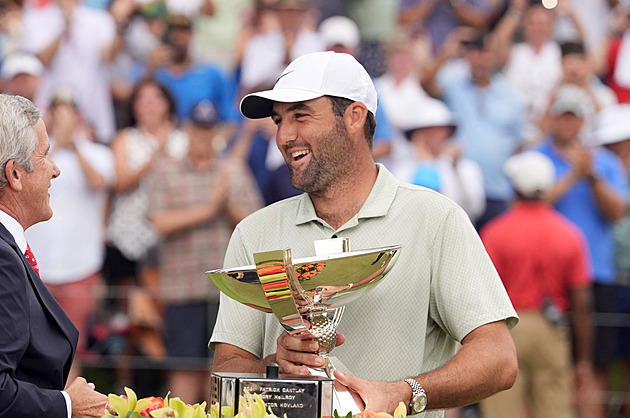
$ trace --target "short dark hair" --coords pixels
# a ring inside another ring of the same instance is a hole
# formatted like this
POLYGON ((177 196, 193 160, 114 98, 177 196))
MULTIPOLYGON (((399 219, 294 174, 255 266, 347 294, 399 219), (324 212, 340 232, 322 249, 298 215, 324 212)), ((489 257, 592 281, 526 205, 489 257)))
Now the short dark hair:
POLYGON ((560 44, 561 53, 562 57, 573 54, 577 54, 584 55, 586 51, 585 52, 585 47, 583 43, 578 41, 568 41, 560 44))
MULTIPOLYGON (((332 106, 333 114, 336 116, 343 116, 348 106, 355 101, 349 99, 335 96, 326 96, 330 99, 332 106)), ((374 148, 373 147, 373 140, 376 127, 376 122, 374 114, 369 110, 364 124, 364 133, 370 149, 374 148)))

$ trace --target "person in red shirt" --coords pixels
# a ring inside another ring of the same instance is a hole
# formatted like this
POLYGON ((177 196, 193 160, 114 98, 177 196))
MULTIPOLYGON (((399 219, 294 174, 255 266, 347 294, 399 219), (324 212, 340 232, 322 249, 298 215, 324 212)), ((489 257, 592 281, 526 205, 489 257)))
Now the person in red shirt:
POLYGON ((516 199, 510 210, 488 223, 480 232, 482 240, 505 286, 509 296, 520 318, 520 325, 511 331, 517 350, 519 374, 513 388, 495 395, 480 403, 485 418, 513 416, 523 416, 523 410, 529 407, 529 416, 540 417, 572 417, 571 386, 571 348, 569 334, 569 311, 572 319, 578 368, 577 385, 581 384, 592 375, 591 354, 591 336, 589 315, 590 295, 590 262, 585 239, 579 229, 544 200, 554 181, 554 167, 549 158, 535 151, 526 151, 507 159, 505 170, 514 188, 516 199))

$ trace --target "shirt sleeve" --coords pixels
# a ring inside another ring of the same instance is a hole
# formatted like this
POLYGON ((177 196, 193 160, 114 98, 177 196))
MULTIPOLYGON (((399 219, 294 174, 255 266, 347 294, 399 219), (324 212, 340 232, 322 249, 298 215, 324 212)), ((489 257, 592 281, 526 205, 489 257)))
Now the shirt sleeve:
POLYGON ((517 324, 518 318, 501 280, 479 237, 464 211, 458 207, 454 207, 444 219, 436 238, 431 256, 431 264, 435 266, 435 272, 432 276, 431 291, 431 306, 435 307, 430 314, 435 321, 459 342, 474 329, 489 323, 506 319, 510 329, 517 324))
POLYGON ((64 397, 66 404, 67 416, 68 418, 72 418, 72 404, 71 399, 68 393, 64 391, 61 392, 64 397))

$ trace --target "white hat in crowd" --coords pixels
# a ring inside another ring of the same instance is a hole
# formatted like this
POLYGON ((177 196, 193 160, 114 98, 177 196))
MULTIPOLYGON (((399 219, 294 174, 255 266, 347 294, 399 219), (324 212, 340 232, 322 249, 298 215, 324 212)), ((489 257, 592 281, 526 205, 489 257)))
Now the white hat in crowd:
POLYGON ((360 32, 356 23, 348 17, 342 16, 333 16, 322 21, 319 27, 319 32, 324 42, 327 46, 342 45, 350 49, 355 49, 359 47, 360 41, 360 32))
POLYGON ((619 142, 630 139, 630 104, 617 104, 605 107, 599 112, 596 121, 596 127, 595 136, 599 145, 605 145, 619 142))
POLYGON ((535 151, 524 151, 509 158, 504 165, 504 170, 511 182, 514 189, 519 192, 522 196, 529 198, 539 198, 553 186, 555 179, 555 168, 550 158, 539 152, 535 151))
POLYGON ((405 108, 405 114, 401 116, 401 128, 409 139, 412 132, 418 129, 432 127, 449 127, 455 130, 457 124, 453 114, 447 106, 440 100, 428 97, 417 100, 415 104, 405 108))
POLYGON ((44 70, 44 66, 40 60, 33 54, 22 51, 16 51, 6 56, 2 62, 1 75, 3 79, 7 80, 12 78, 19 74, 26 74, 36 76, 38 76, 42 74, 44 70))
POLYGON ((564 84, 558 88, 554 96, 550 109, 552 116, 559 116, 566 113, 571 113, 582 118, 587 115, 591 104, 591 100, 585 90, 575 85, 569 84, 564 84))
POLYGON ((327 95, 344 98, 365 104, 368 110, 375 114, 377 106, 377 95, 373 82, 364 67, 351 55, 327 51, 302 55, 289 64, 277 81, 273 89, 250 94, 244 97, 240 104, 240 108, 243 115, 251 119, 257 119, 272 116, 273 102, 281 102, 285 103, 307 101, 327 95))

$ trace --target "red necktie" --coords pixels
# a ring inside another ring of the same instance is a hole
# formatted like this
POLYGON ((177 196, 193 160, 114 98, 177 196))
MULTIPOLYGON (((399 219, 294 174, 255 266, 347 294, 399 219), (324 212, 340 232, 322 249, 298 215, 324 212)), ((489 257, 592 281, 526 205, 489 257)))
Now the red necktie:
POLYGON ((37 262, 33 253, 30 247, 27 242, 27 247, 25 252, 25 256, 26 258, 29 262, 38 275, 39 277, 39 268, 37 264, 37 262))

